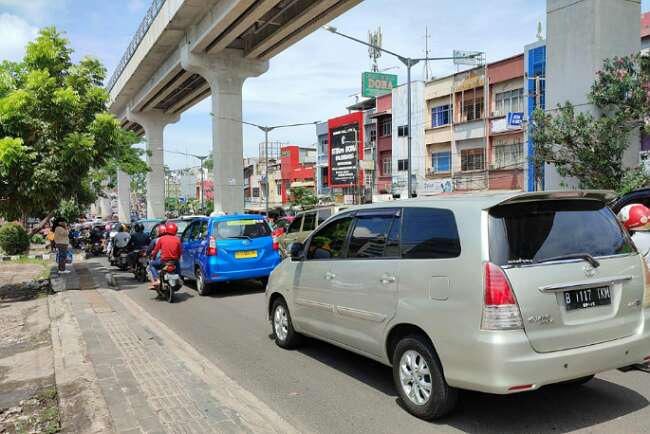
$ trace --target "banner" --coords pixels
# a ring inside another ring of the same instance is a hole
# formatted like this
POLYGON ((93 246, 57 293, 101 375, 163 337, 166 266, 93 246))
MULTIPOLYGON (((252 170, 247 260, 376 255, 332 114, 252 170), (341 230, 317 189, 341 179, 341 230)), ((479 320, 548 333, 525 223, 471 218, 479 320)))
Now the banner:
POLYGON ((329 185, 334 188, 341 187, 351 187, 357 185, 363 178, 363 171, 358 165, 359 160, 363 160, 363 112, 354 112, 347 115, 328 120, 329 138, 329 185))

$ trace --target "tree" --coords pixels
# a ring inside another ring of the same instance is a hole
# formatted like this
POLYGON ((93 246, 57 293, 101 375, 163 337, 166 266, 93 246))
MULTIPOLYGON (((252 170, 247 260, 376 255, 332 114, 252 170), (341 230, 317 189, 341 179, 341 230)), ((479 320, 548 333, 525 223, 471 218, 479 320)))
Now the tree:
POLYGON ((0 214, 8 219, 20 218, 24 225, 29 216, 51 216, 64 201, 73 201, 78 207, 84 207, 95 201, 101 189, 102 180, 115 173, 118 168, 130 174, 147 171, 146 163, 140 158, 141 151, 131 147, 140 140, 136 135, 121 128, 117 119, 107 111, 108 93, 102 86, 107 71, 98 60, 86 57, 75 64, 71 59, 72 50, 68 46, 68 42, 54 27, 42 29, 35 41, 28 43, 23 60, 16 63, 4 61, 0 65, 0 214))
POLYGON ((291 194, 293 197, 292 204, 296 206, 305 207, 316 205, 318 201, 312 189, 308 189, 303 187, 295 187, 290 189, 291 194))
POLYGON ((637 168, 632 173, 622 165, 623 154, 628 147, 631 133, 639 127, 646 128, 646 120, 650 115, 650 59, 642 55, 633 55, 605 61, 587 97, 597 108, 597 114, 580 112, 569 102, 558 106, 555 111, 536 110, 533 116, 532 137, 535 143, 534 165, 541 168, 545 162, 554 165, 561 176, 577 178, 580 188, 611 189, 620 191, 634 187, 631 182, 638 187, 648 184, 650 179, 637 168))

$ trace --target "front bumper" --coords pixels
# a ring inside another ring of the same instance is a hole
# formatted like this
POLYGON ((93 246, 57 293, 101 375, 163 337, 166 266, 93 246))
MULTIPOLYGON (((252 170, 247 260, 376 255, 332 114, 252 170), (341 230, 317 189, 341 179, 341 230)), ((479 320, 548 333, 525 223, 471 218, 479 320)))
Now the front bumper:
POLYGON ((578 348, 539 354, 533 350, 523 330, 504 332, 481 332, 472 352, 477 355, 474 362, 463 362, 456 365, 449 363, 449 369, 445 369, 448 383, 453 387, 497 394, 506 394, 537 389, 545 385, 557 383, 595 374, 643 362, 644 358, 650 356, 650 327, 644 327, 643 323, 650 325, 650 309, 645 309, 643 313, 645 320, 634 335, 611 341, 578 348), (522 390, 511 390, 511 388, 523 385, 533 385, 522 390))

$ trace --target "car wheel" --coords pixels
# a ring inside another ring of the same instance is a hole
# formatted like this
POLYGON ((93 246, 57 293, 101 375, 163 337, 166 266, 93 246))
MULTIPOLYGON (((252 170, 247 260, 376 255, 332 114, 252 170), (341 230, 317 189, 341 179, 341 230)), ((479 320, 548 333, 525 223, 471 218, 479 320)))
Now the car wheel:
POLYGON ((458 393, 456 389, 449 387, 445 380, 440 362, 431 345, 422 336, 414 335, 400 340, 395 349, 393 357, 393 379, 404 407, 412 414, 422 419, 429 420, 443 417, 453 410, 457 402, 458 393))
POLYGON ((566 381, 558 384, 565 386, 578 386, 583 385, 592 380, 595 376, 596 375, 590 375, 566 381))
POLYGON ((195 271, 195 275, 196 285, 197 291, 200 296, 204 296, 208 294, 209 289, 206 282, 202 272, 200 268, 198 266, 195 271))
POLYGON ((275 343, 279 346, 286 349, 291 349, 297 347, 301 341, 301 335, 294 330, 290 314, 285 301, 281 297, 274 302, 272 309, 272 315, 271 320, 273 332, 275 339, 275 343))

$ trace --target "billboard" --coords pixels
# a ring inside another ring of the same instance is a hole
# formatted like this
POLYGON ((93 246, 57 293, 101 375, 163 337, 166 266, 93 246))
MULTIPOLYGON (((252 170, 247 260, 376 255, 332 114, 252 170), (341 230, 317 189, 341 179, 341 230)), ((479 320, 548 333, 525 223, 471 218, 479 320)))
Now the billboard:
POLYGON ((329 185, 334 188, 339 187, 351 187, 359 183, 363 176, 363 170, 358 165, 363 158, 363 113, 356 112, 337 118, 328 121, 329 131, 329 185))
POLYGON ((484 62, 484 53, 477 51, 453 50, 453 63, 459 65, 473 65, 471 66, 482 65, 484 62))
POLYGON ((393 88, 397 87, 398 79, 397 75, 374 72, 364 72, 362 75, 362 96, 367 97, 375 97, 391 93, 393 88))

